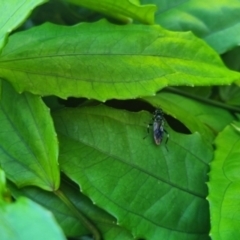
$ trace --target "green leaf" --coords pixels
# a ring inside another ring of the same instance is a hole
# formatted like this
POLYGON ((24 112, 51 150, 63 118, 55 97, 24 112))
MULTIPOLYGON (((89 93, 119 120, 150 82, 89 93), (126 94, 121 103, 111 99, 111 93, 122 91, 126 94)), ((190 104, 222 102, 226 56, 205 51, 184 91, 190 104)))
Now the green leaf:
POLYGON ((44 104, 39 96, 35 96, 29 93, 18 94, 7 81, 0 81, 1 86, 0 113, 1 130, 0 128, 0 165, 5 172, 7 177, 20 187, 30 185, 34 185, 50 191, 58 189, 59 183, 59 169, 57 160, 58 156, 58 144, 53 124, 49 110, 44 104))
POLYGON ((219 88, 219 93, 221 97, 222 100, 230 105, 234 105, 238 106, 240 101, 240 90, 239 86, 232 84, 234 85, 228 86, 223 86, 219 88))
POLYGON ((0 75, 11 82, 18 91, 29 91, 35 94, 44 95, 56 95, 63 98, 70 96, 91 98, 104 101, 108 99, 123 99, 153 95, 160 89, 168 85, 172 86, 179 85, 196 85, 201 86, 206 85, 229 84, 240 77, 239 73, 228 70, 224 65, 217 54, 201 40, 189 33, 176 33, 164 30, 159 26, 131 25, 121 26, 108 23, 104 20, 96 23, 85 23, 70 27, 47 24, 16 34, 10 38, 0 57, 0 75))
POLYGON ((233 123, 231 125, 236 131, 240 132, 240 128, 239 124, 233 123))
POLYGON ((1 21, 0 22, 0 49, 1 51, 3 45, 6 40, 7 35, 13 30, 17 28, 28 16, 35 7, 47 1, 48 0, 30 0, 26 1, 20 0, 9 0, 7 1, 1 1, 0 8, 1 21))
POLYGON ((4 171, 1 169, 0 170, 0 201, 3 200, 3 196, 6 190, 6 183, 4 171))
MULTIPOLYGON (((78 219, 62 201, 55 195, 53 193, 44 191, 38 188, 32 187, 27 187, 19 189, 15 187, 12 183, 8 182, 8 186, 15 198, 19 198, 21 196, 25 196, 36 202, 40 204, 52 212, 67 237, 81 236, 86 235, 91 233, 85 229, 78 219)), ((119 240, 132 240, 133 238, 127 230, 117 225, 116 226, 116 221, 111 215, 106 213, 91 202, 87 197, 80 193, 78 188, 65 183, 61 185, 60 189, 70 200, 85 216, 89 217, 91 221, 95 224, 97 228, 101 230, 103 239, 106 240, 110 240, 114 239, 119 240)))
MULTIPOLYGON (((240 133, 230 126, 227 126, 219 135, 216 140, 216 150, 215 154, 214 159, 211 164, 211 171, 209 175, 210 179, 208 184, 209 190, 209 194, 208 199, 210 204, 211 220, 211 236, 213 240, 226 239, 240 239, 240 232, 239 223, 240 215, 238 210, 240 201, 239 197, 240 179, 239 175, 240 167, 239 159, 240 151, 240 133)), ((237 123, 239 127, 239 122, 237 123)))
MULTIPOLYGON (((167 29, 177 31, 192 31, 197 36, 202 38, 219 53, 223 53, 234 47, 239 45, 240 37, 239 33, 240 29, 240 24, 238 18, 240 10, 240 4, 239 0, 220 0, 222 1, 214 0, 209 0, 206 5, 205 1, 193 0, 163 1, 153 0, 150 2, 157 5, 159 10, 156 15, 156 22, 167 29)), ((142 1, 143 4, 150 1, 142 1)))
POLYGON ((47 211, 37 204, 26 198, 22 197, 13 204, 9 204, 1 205, 0 212, 0 224, 1 240, 20 240, 33 239, 37 240, 48 239, 61 240, 65 239, 61 229, 60 229, 52 215, 49 211, 47 211))
POLYGON ((196 133, 189 136, 178 134, 167 128, 171 136, 168 145, 169 153, 163 144, 159 146, 154 144, 152 133, 148 138, 142 139, 146 133, 146 124, 151 118, 151 114, 144 112, 134 113, 113 109, 103 106, 94 107, 62 110, 54 113, 54 119, 60 142, 60 165, 63 172, 80 186, 82 191, 92 199, 98 205, 117 218, 119 225, 129 229, 135 238, 139 237, 152 240, 167 239, 171 240, 176 239, 208 239, 209 223, 208 205, 206 200, 207 188, 205 183, 207 179, 208 164, 212 157, 212 149, 202 141, 200 135, 196 133))
MULTIPOLYGON (((191 94, 193 96, 201 96, 199 97, 207 99, 211 96, 212 92, 212 87, 208 86, 204 87, 198 86, 200 87, 193 87, 183 86, 181 87, 173 88, 176 89, 182 92, 183 92, 183 96, 185 92, 185 94, 191 94)), ((169 91, 169 89, 171 90, 172 88, 168 88, 169 91)))
POLYGON ((212 143, 217 133, 223 129, 226 125, 231 123, 234 119, 232 115, 226 110, 218 107, 207 104, 172 93, 168 93, 164 92, 159 94, 154 97, 148 97, 142 98, 156 107, 161 107, 166 113, 171 115, 181 121, 192 133, 199 132, 208 142, 212 143))
POLYGON ((145 5, 141 5, 140 6, 139 1, 135 1, 135 4, 133 1, 127 0, 104 0, 100 1, 90 0, 66 0, 70 3, 82 6, 91 9, 95 11, 100 12, 111 17, 127 23, 132 22, 132 18, 146 24, 153 24, 154 22, 154 14, 156 10, 156 6, 151 4, 145 5))
POLYGON ((6 183, 5 174, 3 170, 1 168, 0 171, 0 205, 5 201, 6 201, 10 202, 11 200, 11 196, 7 188, 6 187, 6 183))
POLYGON ((222 55, 222 58, 226 66, 231 69, 239 72, 240 70, 240 47, 237 47, 228 52, 222 55))

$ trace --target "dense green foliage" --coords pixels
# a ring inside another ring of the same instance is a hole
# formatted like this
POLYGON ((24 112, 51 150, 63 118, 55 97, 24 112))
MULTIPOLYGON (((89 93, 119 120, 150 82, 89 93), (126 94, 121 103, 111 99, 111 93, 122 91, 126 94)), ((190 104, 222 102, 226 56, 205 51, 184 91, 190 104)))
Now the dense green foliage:
POLYGON ((63 239, 67 238, 105 240, 157 240, 161 239, 176 240, 225 240, 240 239, 239 217, 239 174, 240 136, 239 132, 240 92, 239 30, 240 0, 216 1, 179 0, 175 1, 151 0, 136 1, 124 0, 71 0, 53 1, 35 0, 23 1, 9 0, 0 5, 0 181, 0 238, 4 240, 33 239, 63 239), (152 127, 153 110, 160 107, 164 113, 164 135, 160 145, 155 145, 152 127))

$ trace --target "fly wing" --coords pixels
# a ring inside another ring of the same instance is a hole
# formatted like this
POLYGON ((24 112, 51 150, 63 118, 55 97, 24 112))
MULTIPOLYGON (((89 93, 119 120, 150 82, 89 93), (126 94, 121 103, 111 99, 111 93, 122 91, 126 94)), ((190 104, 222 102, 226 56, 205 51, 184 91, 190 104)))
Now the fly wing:
POLYGON ((160 145, 161 142, 163 138, 164 130, 162 126, 161 126, 159 122, 155 121, 153 124, 153 132, 154 138, 156 145, 160 145))

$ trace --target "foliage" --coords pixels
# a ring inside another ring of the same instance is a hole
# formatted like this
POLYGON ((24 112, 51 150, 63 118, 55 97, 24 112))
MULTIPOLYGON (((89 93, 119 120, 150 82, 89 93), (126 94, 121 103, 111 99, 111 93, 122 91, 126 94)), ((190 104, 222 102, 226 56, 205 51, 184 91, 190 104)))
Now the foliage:
POLYGON ((61 239, 67 238, 116 240, 141 239, 152 240, 167 239, 172 240, 239 239, 239 166, 239 82, 239 24, 240 0, 220 1, 210 0, 206 3, 194 0, 163 1, 145 0, 141 1, 119 0, 88 1, 82 0, 49 1, 39 0, 20 1, 10 0, 1 5, 0 46, 0 196, 1 212, 0 217, 1 239, 28 239, 32 238, 61 239), (151 125, 154 121, 152 113, 157 107, 164 111, 164 135, 160 145, 155 144, 151 125), (166 147, 167 132, 170 136, 166 147))

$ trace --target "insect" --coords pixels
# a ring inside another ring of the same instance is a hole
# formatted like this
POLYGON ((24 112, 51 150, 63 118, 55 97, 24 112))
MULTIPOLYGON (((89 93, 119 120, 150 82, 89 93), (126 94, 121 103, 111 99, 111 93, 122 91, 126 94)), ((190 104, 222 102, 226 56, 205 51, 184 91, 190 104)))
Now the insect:
POLYGON ((169 138, 169 134, 168 134, 167 130, 164 129, 164 125, 165 121, 164 114, 162 110, 162 109, 159 108, 154 111, 152 119, 152 123, 149 123, 147 126, 147 131, 149 135, 149 129, 151 125, 153 129, 153 134, 154 140, 156 144, 156 145, 160 145, 163 139, 165 132, 167 135, 165 143, 165 145, 168 152, 167 143, 169 138))

